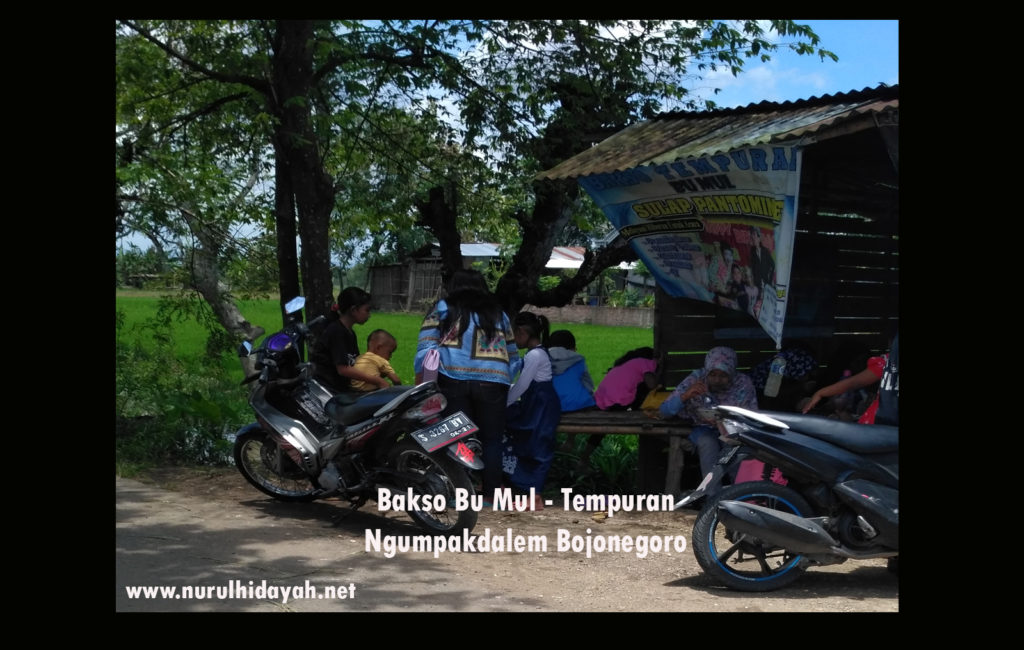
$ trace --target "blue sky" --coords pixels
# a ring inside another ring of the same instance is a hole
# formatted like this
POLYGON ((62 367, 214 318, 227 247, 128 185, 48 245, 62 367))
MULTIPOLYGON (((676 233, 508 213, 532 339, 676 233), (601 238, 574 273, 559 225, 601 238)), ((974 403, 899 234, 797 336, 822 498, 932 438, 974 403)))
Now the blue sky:
POLYGON ((794 20, 798 23, 809 25, 820 37, 820 46, 833 52, 840 58, 836 63, 827 58, 824 62, 816 56, 800 56, 781 46, 768 62, 750 61, 739 76, 733 77, 727 72, 711 73, 693 90, 701 96, 712 99, 723 109, 764 101, 783 102, 874 87, 881 83, 892 85, 899 83, 899 25, 897 20, 794 20), (718 95, 713 95, 709 90, 714 87, 722 88, 718 95))

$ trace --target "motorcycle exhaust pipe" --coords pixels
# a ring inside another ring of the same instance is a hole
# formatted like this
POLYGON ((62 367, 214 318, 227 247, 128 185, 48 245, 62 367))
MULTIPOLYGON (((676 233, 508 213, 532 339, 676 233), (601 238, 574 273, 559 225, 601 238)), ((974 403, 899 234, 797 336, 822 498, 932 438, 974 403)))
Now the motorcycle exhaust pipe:
POLYGON ((745 502, 726 500, 718 503, 718 517, 728 528, 760 539, 771 545, 802 554, 834 553, 840 545, 822 527, 812 520, 745 502))

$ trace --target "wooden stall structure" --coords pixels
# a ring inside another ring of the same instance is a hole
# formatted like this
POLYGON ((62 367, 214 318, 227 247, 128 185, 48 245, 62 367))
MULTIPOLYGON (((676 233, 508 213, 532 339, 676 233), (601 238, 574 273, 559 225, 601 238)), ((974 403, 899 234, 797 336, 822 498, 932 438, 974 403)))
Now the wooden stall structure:
POLYGON ((375 308, 384 311, 424 311, 438 298, 442 280, 440 260, 435 258, 411 258, 403 264, 378 265, 370 268, 370 292, 373 297, 375 308))
MULTIPOLYGON (((856 348, 874 355, 885 351, 899 324, 899 188, 898 165, 899 87, 882 85, 875 88, 782 103, 763 102, 735 109, 670 113, 627 129, 537 177, 554 180, 613 173, 665 161, 668 152, 683 158, 703 156, 753 144, 798 145, 803 151, 788 307, 783 329, 783 345, 797 339, 813 351, 825 380, 836 378, 825 373, 833 362, 856 348)), ((663 384, 671 388, 702 364, 706 351, 723 344, 738 351, 740 370, 749 369, 775 354, 775 344, 750 315, 705 302, 671 296, 659 288, 656 294, 654 345, 657 353, 665 355, 663 384)), ((664 456, 649 443, 657 437, 641 436, 641 463, 664 456)), ((796 405, 769 403, 761 407, 792 411, 796 405)), ((641 468, 648 490, 660 484, 641 468)))
MULTIPOLYGON (((801 135, 804 153, 788 310, 783 332, 785 340, 799 340, 809 346, 823 366, 850 350, 859 348, 877 354, 885 351, 899 324, 899 262, 898 87, 835 96, 831 102, 848 102, 859 97, 845 119, 801 135)), ((674 385, 702 363, 703 352, 719 344, 737 349, 741 368, 750 368, 774 354, 775 346, 751 316, 708 303, 671 297, 661 291, 656 294, 655 349, 667 352, 666 385, 674 385)), ((778 107, 778 112, 799 111, 805 101, 778 107)), ((808 100, 806 110, 813 108, 815 100, 808 100)), ((779 121, 783 116, 770 112, 779 121)))

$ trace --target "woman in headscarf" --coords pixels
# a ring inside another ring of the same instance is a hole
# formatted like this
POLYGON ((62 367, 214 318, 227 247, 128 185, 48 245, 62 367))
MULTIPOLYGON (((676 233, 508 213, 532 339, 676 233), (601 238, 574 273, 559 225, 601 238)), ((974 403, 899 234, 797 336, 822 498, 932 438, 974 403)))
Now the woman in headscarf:
POLYGON ((689 438, 696 448, 699 457, 701 474, 706 476, 718 460, 721 450, 718 430, 714 423, 705 416, 705 396, 711 396, 711 405, 730 405, 754 410, 758 409, 755 386, 747 375, 736 370, 737 354, 731 347, 719 346, 711 349, 706 354, 703 368, 694 371, 680 383, 658 409, 662 417, 678 417, 692 421, 694 425, 689 438))

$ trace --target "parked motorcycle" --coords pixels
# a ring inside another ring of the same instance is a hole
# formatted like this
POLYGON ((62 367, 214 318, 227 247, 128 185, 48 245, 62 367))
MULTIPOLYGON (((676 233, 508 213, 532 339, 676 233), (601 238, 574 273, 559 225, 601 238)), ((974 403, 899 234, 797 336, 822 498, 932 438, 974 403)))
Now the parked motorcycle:
POLYGON ((432 533, 454 534, 473 529, 479 513, 470 508, 454 509, 458 489, 468 501, 474 493, 469 471, 483 468, 479 443, 474 436, 477 427, 462 411, 441 419, 447 401, 433 381, 414 386, 396 386, 367 393, 333 393, 313 377, 313 364, 301 360, 311 329, 323 320, 322 316, 306 325, 294 315, 305 306, 301 296, 285 305, 289 318, 282 330, 266 337, 256 349, 247 340, 238 348, 243 367, 255 368, 242 384, 254 383, 249 401, 258 421, 238 431, 234 446, 234 462, 246 480, 261 492, 283 501, 309 501, 333 496, 349 501, 351 512, 388 490, 387 501, 397 509, 406 511, 417 525, 432 533))
POLYGON ((677 509, 707 497, 694 525, 691 544, 701 569, 729 589, 751 592, 771 591, 792 584, 809 566, 838 564, 850 559, 889 558, 889 569, 895 572, 898 559, 899 500, 897 427, 849 423, 818 416, 765 411, 757 412, 730 406, 716 406, 716 417, 724 447, 720 460, 695 491, 677 503, 677 509), (784 478, 736 483, 708 496, 709 488, 720 485, 724 477, 735 474, 740 462, 751 458, 763 461, 765 479, 777 468, 784 478))

